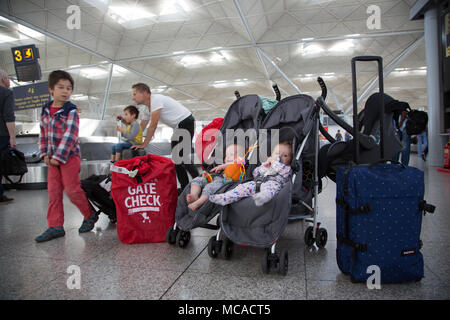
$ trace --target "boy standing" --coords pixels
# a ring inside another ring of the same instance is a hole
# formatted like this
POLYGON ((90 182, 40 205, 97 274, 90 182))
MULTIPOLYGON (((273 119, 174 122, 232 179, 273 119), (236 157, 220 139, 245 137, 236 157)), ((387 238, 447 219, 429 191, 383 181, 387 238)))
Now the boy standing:
POLYGON ((47 215, 49 229, 34 239, 38 242, 48 241, 65 235, 64 227, 63 194, 64 189, 72 203, 76 205, 84 217, 82 225, 79 229, 80 233, 92 230, 98 217, 91 207, 82 189, 79 174, 81 161, 78 137, 79 123, 78 108, 69 101, 74 85, 74 81, 70 74, 64 71, 58 70, 51 73, 48 80, 49 90, 54 100, 43 106, 40 123, 40 146, 41 156, 49 167, 48 174, 48 193, 49 201, 47 215))

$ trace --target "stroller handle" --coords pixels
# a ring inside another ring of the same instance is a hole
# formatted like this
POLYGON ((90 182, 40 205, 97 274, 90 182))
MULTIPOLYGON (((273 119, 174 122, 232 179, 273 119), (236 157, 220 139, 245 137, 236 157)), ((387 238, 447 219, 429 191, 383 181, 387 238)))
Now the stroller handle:
POLYGON ((318 77, 317 80, 322 90, 321 98, 322 96, 323 100, 325 100, 327 96, 327 89, 326 85, 324 81, 321 77, 318 77))
POLYGON ((277 84, 275 82, 272 86, 272 87, 274 91, 276 96, 276 100, 279 101, 281 100, 281 94, 277 84))

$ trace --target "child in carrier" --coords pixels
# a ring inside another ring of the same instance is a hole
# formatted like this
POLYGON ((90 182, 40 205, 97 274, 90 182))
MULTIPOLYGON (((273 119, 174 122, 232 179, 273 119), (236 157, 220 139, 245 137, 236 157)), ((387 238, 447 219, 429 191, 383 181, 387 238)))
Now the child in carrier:
POLYGON ((209 196, 209 201, 223 206, 231 203, 236 202, 242 198, 252 196, 257 206, 261 206, 265 203, 269 202, 282 188, 289 180, 291 176, 291 169, 290 165, 293 157, 292 148, 292 144, 289 142, 281 142, 274 147, 272 154, 262 165, 254 169, 253 175, 256 180, 237 185, 237 187, 223 194, 213 194, 209 196), (260 192, 256 192, 257 183, 261 183, 260 188, 260 192))
POLYGON ((135 106, 131 105, 124 109, 124 113, 123 117, 119 116, 116 119, 127 125, 125 129, 120 125, 117 126, 117 131, 121 132, 122 136, 122 142, 121 142, 112 146, 111 162, 119 161, 121 157, 121 154, 124 149, 128 149, 134 145, 142 144, 142 130, 140 126, 136 120, 138 119, 139 111, 135 106))
MULTIPOLYGON (((222 174, 217 175, 212 178, 206 172, 202 174, 204 175, 194 178, 191 182, 191 189, 189 194, 187 194, 186 199, 189 204, 187 207, 194 211, 203 205, 208 199, 209 195, 213 194, 225 183, 230 179, 222 174), (208 184, 208 179, 212 180, 208 184), (200 197, 198 196, 202 193, 200 197)), ((244 150, 241 145, 233 144, 228 146, 226 150, 225 163, 215 167, 210 170, 210 173, 218 173, 225 170, 227 166, 234 163, 237 160, 241 159, 244 155, 244 150)))
POLYGON ((48 167, 48 194, 49 200, 47 213, 48 229, 40 235, 36 237, 34 241, 41 242, 47 241, 66 235, 63 226, 64 222, 63 189, 72 203, 76 205, 84 217, 82 224, 79 229, 80 233, 87 232, 93 229, 95 224, 98 219, 98 215, 91 208, 84 192, 81 188, 81 183, 79 175, 80 169, 80 151, 78 138, 79 124, 78 108, 69 101, 74 85, 74 81, 70 74, 64 71, 58 70, 50 74, 48 80, 49 90, 54 100, 49 102, 42 108, 40 123, 40 133, 39 144, 42 158, 48 167))

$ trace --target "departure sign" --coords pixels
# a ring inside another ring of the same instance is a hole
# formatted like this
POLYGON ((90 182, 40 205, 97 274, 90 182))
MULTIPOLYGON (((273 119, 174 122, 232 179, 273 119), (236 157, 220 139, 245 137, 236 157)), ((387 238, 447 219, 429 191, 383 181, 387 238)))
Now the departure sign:
POLYGON ((40 80, 42 76, 40 66, 38 62, 39 54, 38 48, 35 47, 35 45, 29 45, 25 46, 15 47, 11 48, 18 82, 19 81, 31 81, 40 80))
POLYGON ((52 98, 48 89, 48 81, 19 86, 12 88, 15 102, 15 110, 21 110, 37 108, 41 108, 52 98))

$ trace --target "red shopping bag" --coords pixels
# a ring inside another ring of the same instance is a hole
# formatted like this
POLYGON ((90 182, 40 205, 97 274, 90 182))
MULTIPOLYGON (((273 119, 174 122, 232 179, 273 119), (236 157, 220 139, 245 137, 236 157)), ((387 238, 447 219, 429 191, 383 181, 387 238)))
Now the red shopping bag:
POLYGON ((119 239, 125 244, 162 242, 166 240, 166 233, 169 228, 174 225, 174 218, 177 202, 177 183, 174 162, 170 159, 155 155, 146 155, 116 162, 112 168, 111 185, 111 193, 116 207, 117 219, 117 231, 119 239))

